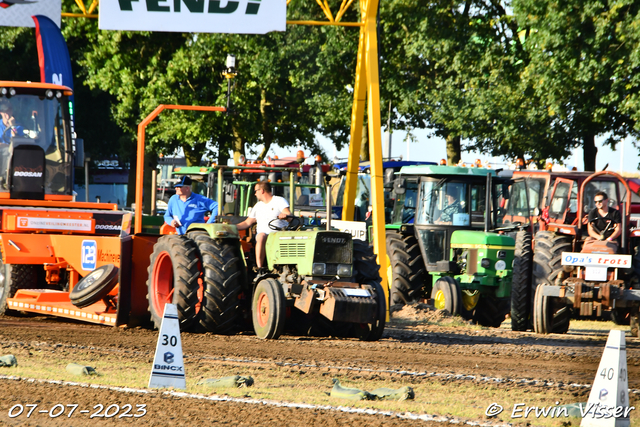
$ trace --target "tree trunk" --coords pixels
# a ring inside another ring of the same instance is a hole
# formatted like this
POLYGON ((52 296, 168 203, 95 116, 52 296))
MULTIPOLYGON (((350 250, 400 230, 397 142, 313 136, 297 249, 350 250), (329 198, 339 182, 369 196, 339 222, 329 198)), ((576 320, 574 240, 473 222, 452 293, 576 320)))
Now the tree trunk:
POLYGON ((596 171, 596 166, 597 148, 595 144, 595 135, 591 134, 585 134, 583 137, 583 151, 584 171, 596 171))
POLYGON ((229 154, 227 147, 224 147, 222 143, 219 145, 218 152, 218 165, 227 165, 230 157, 229 154))
POLYGON ((234 164, 237 165, 240 163, 240 156, 245 154, 245 149, 244 142, 242 138, 237 131, 234 124, 233 131, 233 138, 232 145, 234 164))
POLYGON ((461 136, 453 136, 449 133, 446 138, 447 163, 449 165, 455 165, 459 163, 461 159, 461 136))
POLYGON ((184 144, 182 147, 185 156, 185 160, 188 166, 199 166, 203 156, 206 149, 206 144, 195 143, 194 146, 184 144))

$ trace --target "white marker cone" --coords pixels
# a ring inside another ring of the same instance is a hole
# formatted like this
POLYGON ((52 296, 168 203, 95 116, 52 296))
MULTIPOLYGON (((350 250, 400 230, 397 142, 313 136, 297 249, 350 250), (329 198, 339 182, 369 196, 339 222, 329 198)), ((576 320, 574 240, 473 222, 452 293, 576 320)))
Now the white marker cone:
POLYGON ((179 323, 176 305, 166 303, 164 312, 148 387, 155 388, 172 387, 178 389, 186 389, 186 380, 181 343, 179 323))
POLYGON ((611 330, 592 386, 587 405, 581 409, 583 418, 580 427, 626 427, 630 426, 629 413, 635 408, 629 406, 627 364, 625 338, 625 331, 611 330))

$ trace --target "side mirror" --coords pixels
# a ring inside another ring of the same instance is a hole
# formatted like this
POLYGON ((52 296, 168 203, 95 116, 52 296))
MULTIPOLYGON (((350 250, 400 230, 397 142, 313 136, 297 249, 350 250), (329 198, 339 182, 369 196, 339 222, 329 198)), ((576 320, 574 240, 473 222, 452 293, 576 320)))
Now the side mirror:
POLYGON ((85 140, 81 139, 77 138, 75 141, 75 145, 74 160, 75 167, 80 168, 84 167, 85 160, 84 141, 85 140))
POLYGON ((393 188, 393 192, 398 195, 405 194, 406 190, 405 186, 406 182, 406 179, 402 178, 398 178, 394 181, 393 188))

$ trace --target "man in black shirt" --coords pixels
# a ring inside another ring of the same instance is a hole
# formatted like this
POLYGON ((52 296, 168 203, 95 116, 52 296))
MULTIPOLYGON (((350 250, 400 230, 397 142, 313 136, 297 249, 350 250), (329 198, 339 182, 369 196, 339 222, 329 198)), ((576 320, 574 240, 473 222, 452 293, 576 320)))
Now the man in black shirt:
POLYGON ((608 207, 608 195, 601 191, 595 194, 594 201, 596 207, 589 212, 588 219, 588 232, 589 236, 596 240, 605 240, 611 242, 615 242, 617 238, 621 235, 621 213, 616 209, 608 207))

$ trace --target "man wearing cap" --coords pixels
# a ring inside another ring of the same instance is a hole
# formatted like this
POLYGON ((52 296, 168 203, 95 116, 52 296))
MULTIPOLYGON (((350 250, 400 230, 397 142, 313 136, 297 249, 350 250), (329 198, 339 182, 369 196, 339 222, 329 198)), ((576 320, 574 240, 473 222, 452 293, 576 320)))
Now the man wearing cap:
POLYGON ((177 184, 173 185, 177 193, 169 199, 167 210, 164 217, 166 223, 176 228, 177 233, 181 235, 185 233, 189 225, 193 223, 203 223, 206 212, 210 211, 212 213, 207 223, 213 223, 218 212, 218 203, 206 197, 191 191, 192 178, 184 175, 177 184))
POLYGON ((9 144, 12 136, 22 136, 24 132, 23 126, 18 126, 15 118, 13 114, 13 110, 11 104, 5 101, 5 102, 0 103, 0 114, 1 118, 0 125, 0 143, 9 144))

